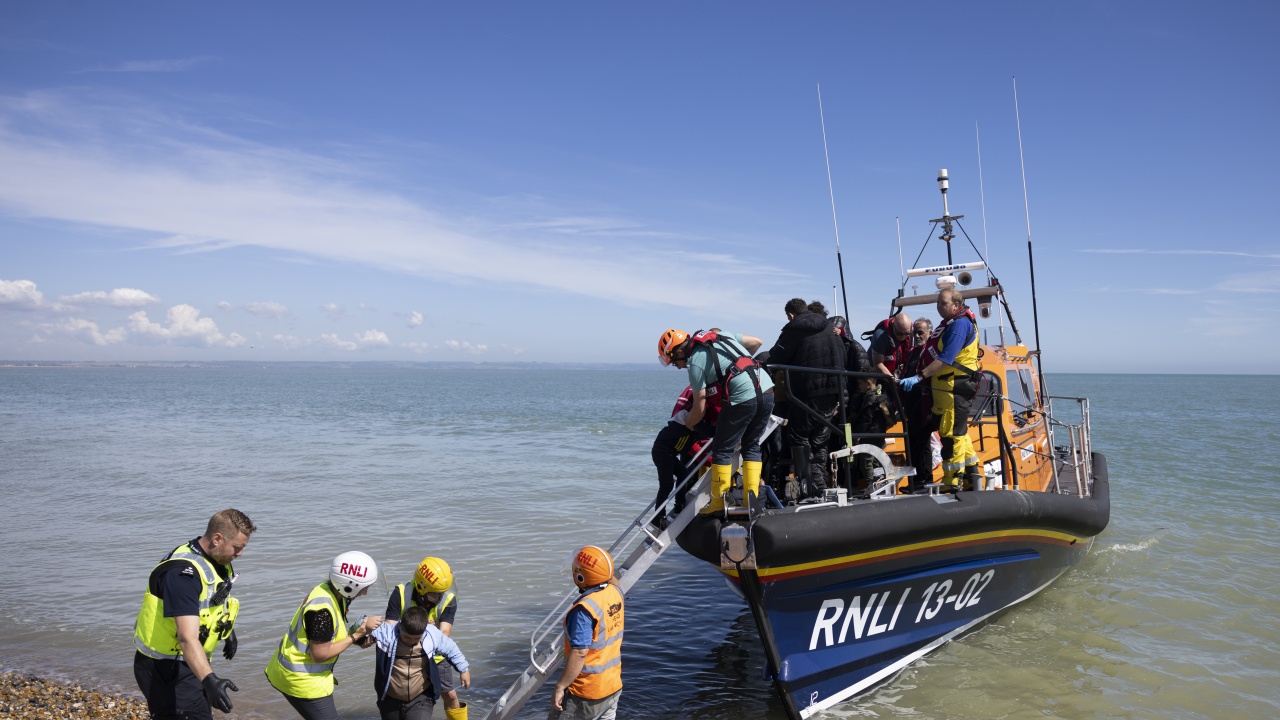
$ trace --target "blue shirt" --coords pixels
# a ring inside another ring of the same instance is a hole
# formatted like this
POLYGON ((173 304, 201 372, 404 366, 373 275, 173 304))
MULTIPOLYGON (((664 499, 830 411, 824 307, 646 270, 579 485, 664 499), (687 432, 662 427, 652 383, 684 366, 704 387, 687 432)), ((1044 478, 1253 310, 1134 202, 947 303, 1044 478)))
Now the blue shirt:
POLYGON ((962 315, 947 325, 940 339, 942 349, 938 359, 947 364, 953 364, 959 351, 965 347, 969 338, 974 329, 973 323, 967 317, 962 315))
POLYGON ((567 621, 568 634, 571 648, 576 649, 584 649, 589 648, 593 640, 595 620, 586 609, 575 605, 568 614, 567 621))

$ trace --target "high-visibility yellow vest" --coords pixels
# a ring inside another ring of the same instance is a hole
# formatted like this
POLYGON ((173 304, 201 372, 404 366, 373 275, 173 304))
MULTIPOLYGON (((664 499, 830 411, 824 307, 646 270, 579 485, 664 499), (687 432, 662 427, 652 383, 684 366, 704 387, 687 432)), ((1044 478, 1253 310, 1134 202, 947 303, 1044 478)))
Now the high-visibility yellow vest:
POLYGON ((333 671, 338 655, 323 662, 316 661, 309 653, 309 641, 306 635, 305 613, 312 611, 329 611, 335 632, 330 642, 336 643, 348 637, 346 624, 345 605, 326 581, 312 589, 305 600, 295 612, 289 630, 283 637, 277 652, 271 659, 266 668, 266 674, 272 686, 289 696, 306 699, 316 699, 332 695, 335 687, 333 671))
MULTIPOLYGON (((218 642, 229 636, 238 613, 238 600, 230 596, 230 581, 222 579, 211 561, 188 543, 175 549, 152 570, 135 625, 135 646, 139 652, 151 658, 167 660, 182 659, 183 652, 177 640, 176 618, 164 616, 164 600, 159 596, 161 576, 178 565, 187 564, 194 567, 202 586, 198 600, 199 639, 206 654, 211 655, 218 642)), ((226 565, 227 578, 233 576, 232 566, 226 565)))
POLYGON ((931 387, 949 393, 953 391, 955 378, 957 372, 967 378, 973 377, 977 373, 979 366, 979 343, 976 320, 971 312, 966 308, 953 316, 942 321, 932 334, 926 351, 929 361, 939 359, 945 350, 942 337, 947 327, 957 318, 963 316, 968 318, 972 323, 971 335, 961 340, 962 345, 951 364, 951 369, 943 370, 931 378, 931 387))
MULTIPOLYGON (((608 697, 622 688, 621 673, 621 648, 624 624, 623 595, 617 586, 609 583, 596 590, 585 593, 575 602, 574 608, 583 607, 594 619, 593 636, 582 671, 567 690, 577 697, 592 700, 608 697)), ((569 656, 571 649, 570 639, 566 631, 564 648, 565 658, 569 656)), ((566 615, 565 625, 567 630, 569 621, 566 615)))
MULTIPOLYGON (((428 619, 430 623, 438 627, 440 614, 456 599, 456 593, 451 589, 442 594, 438 602, 429 612, 428 619)), ((409 606, 409 602, 412 598, 412 583, 405 583, 397 586, 400 600, 401 618, 409 606)), ((439 663, 445 659, 443 655, 436 654, 433 658, 434 662, 439 663)))

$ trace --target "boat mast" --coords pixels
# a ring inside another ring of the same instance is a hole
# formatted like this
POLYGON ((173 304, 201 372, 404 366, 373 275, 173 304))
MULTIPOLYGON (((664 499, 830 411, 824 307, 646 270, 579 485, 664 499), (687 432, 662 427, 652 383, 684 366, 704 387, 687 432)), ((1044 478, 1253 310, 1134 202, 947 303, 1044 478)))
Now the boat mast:
POLYGON ((1015 114, 1019 147, 1021 172, 1024 195, 1024 209, 1026 220, 1028 253, 1033 309, 1033 326, 1036 343, 1036 350, 1035 355, 1042 402, 1047 402, 1047 395, 1040 351, 1041 347, 1038 326, 1038 314, 1031 232, 1024 157, 1016 85, 1016 76, 1013 76, 1013 89, 1015 104, 1015 114))
POLYGON ((843 304, 844 314, 846 322, 850 322, 847 299, 838 231, 838 224, 834 199, 834 195, 825 128, 825 121, 823 111, 820 88, 820 82, 817 87, 824 151, 824 157, 826 164, 828 182, 833 218, 838 266, 843 304))
POLYGON ((943 233, 939 238, 946 242, 947 252, 947 265, 954 265, 951 243, 955 236, 953 230, 953 221, 963 219, 964 215, 954 216, 949 215, 947 196, 949 185, 948 170, 944 168, 939 170, 937 181, 941 192, 944 212, 942 217, 929 221, 935 223, 942 223, 943 233))

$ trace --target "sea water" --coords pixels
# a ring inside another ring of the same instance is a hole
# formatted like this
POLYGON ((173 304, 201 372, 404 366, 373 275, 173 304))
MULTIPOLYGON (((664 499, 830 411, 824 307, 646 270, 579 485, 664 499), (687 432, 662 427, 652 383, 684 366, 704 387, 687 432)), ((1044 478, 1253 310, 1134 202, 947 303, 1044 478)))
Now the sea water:
MULTIPOLYGON (((132 626, 149 570, 168 550, 199 535, 212 512, 236 506, 260 527, 237 565, 240 650, 232 662, 214 654, 215 671, 237 683, 236 716, 290 717, 290 710, 262 674, 296 607, 339 552, 360 549, 376 558, 390 584, 406 581, 423 555, 447 558, 455 572, 460 601, 454 636, 470 661, 474 687, 463 693, 478 718, 528 663, 529 634, 569 588, 567 558, 581 544, 609 545, 651 499, 657 487, 648 449, 684 383, 683 373, 619 369, 514 369, 268 365, 261 367, 74 367, 0 368, 0 668, 132 691, 132 626)), ((871 695, 828 712, 831 717, 993 718, 1256 718, 1280 716, 1279 460, 1280 377, 1048 375, 1051 394, 1091 397, 1095 449, 1108 456, 1113 518, 1088 557, 1042 594, 921 660, 871 695)), ((768 682, 752 618, 715 570, 673 548, 629 593, 621 718, 784 718, 768 682)), ((353 649, 337 664, 337 703, 345 718, 377 718, 372 685, 373 650, 353 649)), ((382 589, 352 605, 353 618, 385 609, 382 589)), ((543 718, 549 698, 544 688, 522 717, 543 718)))

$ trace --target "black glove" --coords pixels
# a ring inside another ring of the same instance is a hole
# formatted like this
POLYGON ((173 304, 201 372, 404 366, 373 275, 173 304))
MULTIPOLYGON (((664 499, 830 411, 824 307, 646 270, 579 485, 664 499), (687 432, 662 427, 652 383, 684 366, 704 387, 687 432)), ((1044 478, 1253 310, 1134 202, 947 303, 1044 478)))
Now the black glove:
POLYGON ((225 713, 232 711, 232 704, 227 692, 228 687, 231 691, 238 692, 238 688, 232 681, 219 678, 214 673, 210 673, 202 680, 203 692, 206 699, 210 706, 225 713))
POLYGON ((232 660, 237 652, 238 646, 238 640, 234 630, 232 630, 224 642, 224 648, 223 655, 226 660, 232 660))

